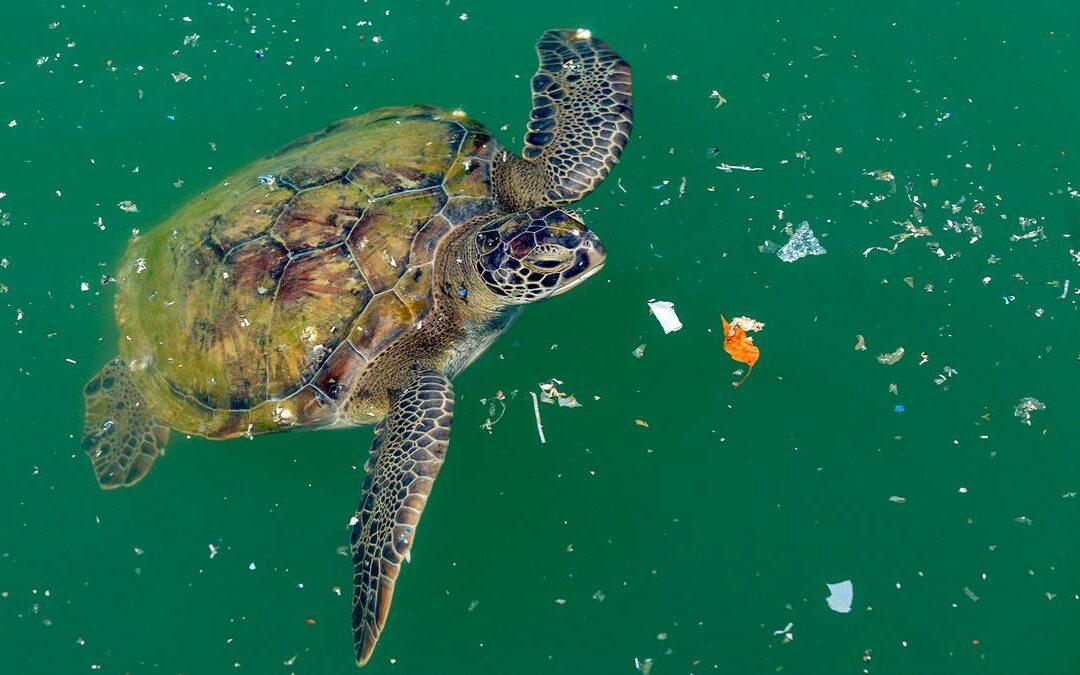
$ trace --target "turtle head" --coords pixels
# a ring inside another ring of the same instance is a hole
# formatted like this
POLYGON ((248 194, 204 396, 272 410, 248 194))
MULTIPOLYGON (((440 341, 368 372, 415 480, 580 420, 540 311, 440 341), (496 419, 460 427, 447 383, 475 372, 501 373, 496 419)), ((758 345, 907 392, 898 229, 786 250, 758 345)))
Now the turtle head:
POLYGON ((605 261, 605 251, 598 238, 579 220, 569 212, 556 208, 545 207, 494 220, 483 226, 474 236, 477 271, 489 291, 513 304, 526 304, 557 295, 575 286, 601 269, 605 261))

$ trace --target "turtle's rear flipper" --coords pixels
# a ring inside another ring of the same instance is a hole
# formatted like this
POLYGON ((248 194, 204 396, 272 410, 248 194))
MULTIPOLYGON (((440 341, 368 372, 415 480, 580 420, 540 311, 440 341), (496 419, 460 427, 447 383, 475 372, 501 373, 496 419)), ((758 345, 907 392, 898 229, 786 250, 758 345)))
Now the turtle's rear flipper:
POLYGON ((100 485, 104 490, 134 485, 147 473, 163 449, 168 439, 169 427, 156 421, 135 386, 130 369, 120 359, 114 359, 86 384, 84 391, 86 411, 83 432, 82 445, 91 460, 100 485))

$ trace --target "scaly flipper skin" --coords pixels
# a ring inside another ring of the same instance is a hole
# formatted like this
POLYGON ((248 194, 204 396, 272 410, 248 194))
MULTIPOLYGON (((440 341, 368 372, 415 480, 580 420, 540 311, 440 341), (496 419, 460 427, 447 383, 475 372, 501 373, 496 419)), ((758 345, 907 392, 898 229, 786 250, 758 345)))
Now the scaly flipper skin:
POLYGON ((132 486, 143 478, 163 451, 169 437, 169 427, 157 422, 135 386, 130 368, 118 359, 113 359, 84 387, 86 411, 83 430, 82 445, 91 460, 100 486, 105 489, 132 486))
POLYGON ((542 35, 536 46, 540 62, 538 71, 532 79, 533 107, 528 125, 522 159, 507 155, 495 172, 496 196, 501 208, 509 212, 576 202, 589 193, 604 179, 618 159, 632 129, 631 71, 629 64, 605 43, 584 30, 549 30, 542 35))
POLYGON ((352 531, 352 547, 354 566, 353 632, 358 666, 363 666, 370 658, 385 624, 401 564, 407 559, 424 506, 445 457, 453 413, 454 394, 450 381, 441 373, 428 370, 420 373, 398 398, 387 416, 376 428, 370 457, 365 466, 366 476, 352 531))

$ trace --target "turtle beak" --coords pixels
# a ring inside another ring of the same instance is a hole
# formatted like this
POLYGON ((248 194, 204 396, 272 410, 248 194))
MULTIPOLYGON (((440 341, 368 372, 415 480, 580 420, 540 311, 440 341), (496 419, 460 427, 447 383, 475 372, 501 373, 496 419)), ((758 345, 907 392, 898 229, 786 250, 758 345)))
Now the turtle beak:
POLYGON ((603 245, 593 232, 587 231, 575 251, 575 259, 573 265, 562 273, 562 282, 552 296, 559 295, 576 286, 597 273, 602 269, 606 261, 606 252, 603 245))

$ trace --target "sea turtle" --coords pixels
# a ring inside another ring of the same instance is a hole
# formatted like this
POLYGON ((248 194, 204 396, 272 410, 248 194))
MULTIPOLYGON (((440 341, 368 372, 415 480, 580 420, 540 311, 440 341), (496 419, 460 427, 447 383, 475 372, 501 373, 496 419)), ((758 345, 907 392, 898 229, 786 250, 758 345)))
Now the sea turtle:
POLYGON ((510 154, 478 123, 459 112, 424 106, 382 109, 334 123, 241 170, 189 202, 162 224, 132 241, 119 267, 116 313, 120 329, 120 354, 85 385, 86 412, 82 442, 103 489, 130 486, 142 479, 163 452, 171 429, 216 440, 299 428, 377 425, 351 535, 354 566, 353 631, 358 665, 368 661, 384 626, 401 563, 407 560, 420 516, 445 456, 455 400, 451 381, 506 329, 520 307, 564 292, 600 270, 606 256, 598 239, 574 214, 558 207, 588 195, 616 164, 632 126, 630 67, 610 47, 584 30, 551 30, 536 42, 541 65, 532 80, 532 109, 522 158, 510 154))

